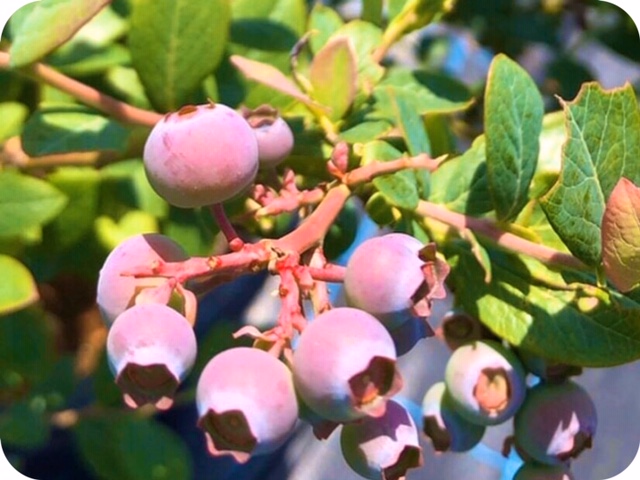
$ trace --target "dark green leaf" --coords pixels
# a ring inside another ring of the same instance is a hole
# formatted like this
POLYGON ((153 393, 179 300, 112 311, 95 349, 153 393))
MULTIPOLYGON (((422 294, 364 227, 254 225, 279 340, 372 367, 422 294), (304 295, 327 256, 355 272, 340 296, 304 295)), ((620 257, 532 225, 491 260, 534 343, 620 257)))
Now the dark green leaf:
POLYGON ((48 422, 37 400, 30 399, 12 405, 0 414, 0 437, 3 443, 20 448, 37 448, 45 445, 49 438, 50 431, 48 422))
POLYGON ((50 184, 57 188, 67 196, 68 202, 65 207, 55 220, 46 227, 44 231, 48 248, 53 249, 66 248, 76 243, 92 230, 95 218, 98 212, 98 205, 100 181, 100 173, 93 168, 66 167, 59 169, 48 177, 50 184))
POLYGON ((33 114, 26 122, 22 138, 24 150, 30 155, 37 156, 60 153, 88 151, 122 151, 127 147, 128 130, 109 118, 100 115, 85 107, 70 105, 46 106, 33 114))
POLYGON ((33 303, 39 299, 39 296, 36 284, 29 270, 19 261, 11 257, 0 254, 0 278, 6 279, 0 282, 0 315, 2 315, 19 310, 33 303))
POLYGON ((563 165, 559 180, 542 199, 542 205, 553 227, 573 254, 588 265, 597 266, 601 260, 601 222, 607 200, 616 183, 624 176, 636 185, 640 183, 640 115, 635 95, 631 86, 605 91, 596 83, 585 84, 576 100, 569 102, 563 102, 569 138, 563 149, 563 165))
POLYGON ((133 64, 139 75, 154 106, 161 111, 172 111, 189 102, 190 97, 206 76, 212 73, 221 60, 227 41, 230 17, 229 0, 210 0, 204 1, 182 0, 136 0, 133 5, 129 42, 133 64))
POLYGON ((0 171, 0 236, 13 236, 21 234, 26 230, 49 222, 61 212, 67 201, 64 195, 57 189, 46 182, 26 175, 5 171, 0 171))
POLYGON ((143 479, 170 480, 191 478, 191 462, 187 448, 179 436, 167 427, 152 419, 137 418, 133 415, 123 412, 119 414, 82 418, 73 430, 77 447, 84 460, 88 463, 99 478, 106 480, 138 480, 143 479))
POLYGON ((513 220, 528 201, 529 187, 535 173, 539 151, 539 139, 544 111, 542 99, 535 83, 524 69, 503 54, 495 57, 490 67, 485 98, 485 129, 487 169, 490 190, 498 220, 506 221, 513 220))
POLYGON ((23 391, 46 377, 52 366, 54 355, 54 341, 53 332, 43 312, 34 306, 0 317, 0 398, 12 390, 23 391))
POLYGON ((21 67, 38 60, 66 41, 104 7, 111 0, 40 0, 21 23, 17 32, 13 33, 13 43, 11 47, 11 65, 15 67, 21 67))

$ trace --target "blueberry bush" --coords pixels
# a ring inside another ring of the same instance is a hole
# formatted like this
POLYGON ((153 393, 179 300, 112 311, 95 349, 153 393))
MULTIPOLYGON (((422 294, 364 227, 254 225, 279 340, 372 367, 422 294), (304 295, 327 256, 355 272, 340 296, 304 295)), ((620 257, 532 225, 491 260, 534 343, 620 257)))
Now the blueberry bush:
POLYGON ((640 360, 640 113, 634 87, 629 81, 614 88, 601 86, 568 44, 575 35, 596 39, 631 62, 640 61, 636 26, 612 6, 586 1, 363 0, 359 2, 308 2, 304 0, 42 0, 23 7, 8 21, 0 43, 0 437, 17 469, 26 467, 30 453, 45 448, 66 432, 87 476, 106 479, 193 479, 191 445, 160 417, 181 406, 193 407, 192 423, 207 454, 241 464, 282 450, 297 428, 311 428, 319 443, 336 434, 345 463, 363 478, 391 480, 417 477, 436 452, 468 452, 480 444, 486 431, 501 423, 513 426, 504 440, 504 456, 515 454, 524 462, 514 478, 572 478, 571 462, 597 444, 597 411, 588 391, 576 382, 584 368, 611 368, 640 360), (266 274, 277 278, 279 307, 268 326, 209 320, 204 304, 213 292, 240 279, 266 274), (451 351, 441 381, 429 387, 416 415, 401 394, 405 383, 398 359, 415 348, 431 348, 440 342, 451 351), (462 39, 488 57, 482 75, 450 66, 448 52, 462 39), (354 244, 359 225, 368 220, 378 226, 377 236, 354 244), (441 319, 433 315, 435 305, 448 300, 455 307, 441 319), (543 45, 546 60, 531 60, 533 46, 543 45), (344 298, 332 294, 343 284, 344 298))

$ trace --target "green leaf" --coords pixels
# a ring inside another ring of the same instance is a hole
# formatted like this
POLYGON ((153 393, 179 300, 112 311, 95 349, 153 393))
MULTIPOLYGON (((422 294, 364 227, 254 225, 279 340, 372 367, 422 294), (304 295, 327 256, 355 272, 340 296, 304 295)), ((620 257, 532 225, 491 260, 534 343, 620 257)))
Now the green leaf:
POLYGON ((213 243, 214 235, 217 231, 217 227, 212 221, 208 211, 205 209, 182 209, 171 207, 167 221, 163 224, 163 233, 176 241, 191 255, 210 255, 213 243))
POLYGON ((493 207, 488 187, 487 173, 485 157, 485 140, 483 134, 475 139, 470 149, 460 156, 444 162, 431 175, 431 189, 429 201, 442 204, 450 210, 470 215, 480 215, 491 211, 493 207))
POLYGON ((54 335, 49 323, 42 311, 35 307, 30 307, 0 317, 0 399, 12 391, 23 392, 29 389, 34 384, 44 379, 50 371, 54 361, 54 335))
POLYGON ((141 159, 132 159, 130 160, 122 161, 108 165, 101 170, 102 177, 101 194, 100 200, 102 212, 117 219, 131 209, 137 209, 145 211, 159 219, 168 216, 169 206, 151 187, 146 177, 143 163, 141 159))
POLYGON ((398 33, 406 34, 412 31, 423 27, 436 20, 444 13, 452 8, 456 0, 407 0, 402 9, 392 20, 387 28, 385 36, 393 33, 399 36, 398 33))
POLYGON ((349 109, 355 97, 357 88, 356 79, 356 60, 354 48, 348 37, 344 36, 332 37, 314 57, 310 68, 309 79, 313 88, 313 99, 330 108, 329 118, 334 121, 341 119, 349 109))
POLYGON ((39 299, 39 295, 35 281, 29 270, 19 261, 11 257, 0 254, 0 278, 6 279, 0 283, 0 315, 2 315, 19 310, 35 302, 39 299))
POLYGON ((38 60, 68 40, 85 24, 103 8, 111 0, 40 0, 21 23, 17 32, 13 35, 14 39, 10 51, 11 57, 10 62, 13 67, 22 67, 38 60))
POLYGON ((377 139, 390 131, 394 127, 389 121, 383 120, 376 120, 374 121, 362 121, 350 128, 341 132, 339 136, 341 140, 350 143, 366 143, 377 139))
MULTIPOLYGON (((374 185, 389 203, 400 208, 411 210, 416 209, 419 199, 418 189, 416 183, 416 178, 413 172, 408 170, 403 170, 392 174, 376 177, 373 181, 374 185)), ((402 153, 387 143, 382 141, 374 141, 368 143, 363 146, 362 162, 364 164, 374 161, 385 161, 394 160, 402 157, 402 153)))
POLYGON ((539 151, 539 137, 541 132, 544 109, 541 96, 535 83, 524 69, 501 53, 494 58, 489 71, 485 99, 485 129, 487 169, 490 190, 498 220, 505 221, 513 220, 528 201, 529 187, 535 173, 539 151))
POLYGON ((625 178, 621 178, 611 193, 606 205, 602 222, 602 249, 603 263, 607 276, 620 291, 627 292, 636 286, 640 281, 640 189, 631 182, 625 178))
POLYGON ((76 445, 81 455, 101 480, 137 480, 141 479, 168 480, 192 478, 191 462, 187 448, 179 436, 167 427, 152 419, 144 419, 123 412, 110 415, 83 417, 73 430, 76 445))
POLYGON ((0 438, 9 445, 20 448, 32 449, 44 446, 48 441, 50 433, 50 428, 47 420, 40 406, 40 402, 31 399, 26 401, 22 401, 14 404, 0 414, 0 438))
POLYGON ((543 119, 538 160, 537 163, 536 172, 532 181, 530 192, 532 198, 538 198, 542 196, 552 187, 560 173, 562 165, 562 147, 566 139, 566 132, 564 120, 564 114, 561 110, 544 115, 543 119))
POLYGON ((119 124, 84 107, 72 105, 57 105, 44 107, 40 110, 35 112, 27 121, 24 128, 22 139, 25 152, 32 156, 85 151, 101 151, 110 150, 120 152, 126 148, 129 132, 119 124))
POLYGON ((0 117, 2 121, 0 124, 0 143, 20 133, 24 122, 28 115, 28 108, 23 104, 16 102, 4 102, 0 104, 0 117))
POLYGON ((373 87, 378 83, 384 74, 384 68, 374 61, 372 55, 373 50, 378 46, 382 38, 382 33, 379 27, 364 21, 358 20, 353 20, 335 31, 332 37, 347 36, 351 41, 355 50, 357 61, 357 67, 358 91, 362 91, 368 94, 372 91, 373 87))
POLYGON ((419 114, 416 113, 411 96, 402 90, 395 91, 389 86, 389 91, 391 95, 395 100, 395 106, 397 123, 401 130, 410 154, 414 156, 423 153, 430 153, 431 150, 429 140, 425 130, 423 121, 419 114))
POLYGON ((65 196, 58 190, 47 182, 25 175, 7 171, 0 171, 0 237, 4 236, 8 237, 18 235, 31 228, 45 224, 57 216, 63 209, 67 201, 65 196))
POLYGON ((640 184, 640 116, 635 95, 631 86, 605 91, 596 82, 584 85, 578 97, 572 102, 563 101, 568 139, 563 149, 563 164, 560 177, 555 185, 541 200, 550 223, 573 254, 588 265, 597 266, 601 260, 601 222, 607 200, 614 187, 623 175, 634 184, 640 184))
POLYGON ((57 188, 66 195, 68 201, 65 207, 53 222, 46 226, 44 232, 48 249, 63 249, 75 244, 93 229, 94 220, 98 212, 99 189, 101 178, 100 173, 92 168, 66 167, 59 169, 48 177, 50 184, 57 188))
POLYGON ((312 32, 309 43, 312 53, 315 54, 323 47, 335 31, 344 25, 342 18, 335 10, 319 2, 314 4, 309 17, 308 31, 312 32))
POLYGON ((363 0, 362 5, 362 20, 378 25, 382 22, 383 6, 383 0, 363 0))
POLYGON ((473 104, 473 99, 467 92, 463 92, 458 88, 447 90, 443 89, 441 85, 442 81, 418 71, 414 72, 402 67, 392 67, 384 78, 374 89, 373 94, 376 101, 375 106, 376 114, 373 118, 395 118, 395 103, 392 93, 401 92, 409 98, 414 110, 420 115, 453 113, 466 110, 473 104), (433 92, 428 85, 434 85, 439 89, 438 93, 433 92))
POLYGON ((153 105, 161 111, 172 111, 189 102, 190 97, 207 75, 213 72, 221 60, 227 41, 230 18, 229 0, 208 0, 204 1, 184 0, 136 0, 133 4, 129 42, 133 64, 153 105))
POLYGON ((492 281, 488 284, 483 281, 485 273, 469 250, 457 245, 454 255, 450 259, 453 266, 450 278, 456 291, 456 300, 468 313, 477 317, 494 332, 512 344, 557 362, 588 367, 607 367, 631 362, 640 358, 640 324, 637 320, 640 313, 640 304, 618 294, 608 295, 603 291, 589 285, 564 282, 561 276, 535 261, 489 249, 492 267, 492 281))

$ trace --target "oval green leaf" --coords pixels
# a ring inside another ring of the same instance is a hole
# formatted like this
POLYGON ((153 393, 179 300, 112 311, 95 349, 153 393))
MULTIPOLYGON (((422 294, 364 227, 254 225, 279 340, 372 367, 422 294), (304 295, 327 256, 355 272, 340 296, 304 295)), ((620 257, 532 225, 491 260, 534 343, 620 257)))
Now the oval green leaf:
POLYGON ((502 54, 495 57, 490 67, 485 95, 485 132, 488 180, 494 206, 498 219, 504 221, 513 220, 528 201, 529 188, 536 169, 539 151, 539 138, 541 133, 544 110, 542 99, 535 83, 526 71, 515 62, 502 54))
POLYGON ((313 88, 313 99, 330 108, 329 118, 334 121, 340 120, 349 109, 355 97, 357 89, 356 76, 357 70, 355 51, 349 38, 345 36, 338 36, 331 39, 314 57, 310 69, 310 81, 313 88))
POLYGON ((100 11, 106 5, 112 0, 40 0, 30 12, 24 21, 20 23, 18 31, 14 33, 13 43, 10 50, 11 57, 10 62, 13 67, 21 67, 37 61, 72 37, 76 32, 100 11))
POLYGON ((96 113, 85 107, 73 105, 58 105, 44 108, 35 112, 26 122, 22 137, 23 147, 26 153, 32 156, 39 156, 52 154, 85 151, 123 151, 127 146, 129 131, 115 121, 96 113))
POLYGON ((76 444, 82 457, 94 471, 101 480, 137 480, 142 479, 171 480, 192 478, 192 468, 188 450, 179 436, 167 427, 152 419, 144 419, 123 412, 112 415, 90 416, 83 418, 73 429, 76 444), (104 448, 106 444, 110 448, 104 448))
POLYGON ((9 237, 18 235, 31 228, 42 225, 50 221, 60 213, 66 204, 67 199, 60 191, 46 182, 29 176, 8 171, 0 172, 0 237, 9 237))
POLYGON ((129 42, 133 65, 138 73, 152 104, 161 111, 172 111, 189 102, 192 94, 206 77, 214 71, 221 59, 227 42, 230 18, 229 0, 136 0, 133 4, 129 42))
POLYGON ((0 255, 0 276, 3 280, 0 283, 0 315, 4 315, 21 309, 35 302, 39 299, 39 295, 35 281, 29 270, 19 261, 7 255, 0 255))

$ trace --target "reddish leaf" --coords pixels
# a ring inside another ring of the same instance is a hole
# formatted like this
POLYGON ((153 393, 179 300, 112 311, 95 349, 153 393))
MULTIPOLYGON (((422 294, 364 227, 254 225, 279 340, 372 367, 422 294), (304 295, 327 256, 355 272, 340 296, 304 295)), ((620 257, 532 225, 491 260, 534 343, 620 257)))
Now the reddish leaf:
POLYGON ((636 187, 631 181, 625 178, 621 178, 614 188, 606 204, 602 222, 602 258, 606 274, 611 281, 620 291, 625 292, 631 290, 640 280, 640 188, 636 187))

